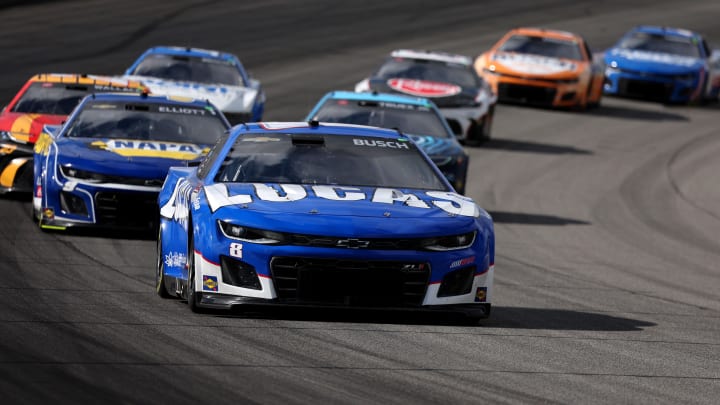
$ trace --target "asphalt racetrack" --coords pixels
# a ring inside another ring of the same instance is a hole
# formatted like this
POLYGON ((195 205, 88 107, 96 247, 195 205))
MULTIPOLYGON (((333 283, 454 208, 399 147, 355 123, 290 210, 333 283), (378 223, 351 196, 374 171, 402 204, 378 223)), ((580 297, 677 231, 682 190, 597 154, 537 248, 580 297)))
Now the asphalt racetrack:
MULTIPOLYGON (((154 292, 155 241, 150 236, 43 233, 32 223, 28 196, 2 197, 0 206, 0 403, 19 403, 360 403, 554 403, 711 404, 720 399, 720 106, 674 106, 605 97, 600 108, 584 113, 499 105, 490 143, 468 150, 471 155, 468 193, 495 218, 497 248, 493 315, 478 326, 468 326, 444 316, 426 317, 392 313, 312 311, 192 314, 183 301, 159 299, 154 292)), ((720 48, 720 3, 716 0, 589 1, 557 0, 479 1, 475 0, 257 1, 178 0, 170 2, 97 0, 93 1, 35 2, 0 9, 0 99, 6 103, 30 75, 40 72, 75 72, 119 74, 145 49, 154 45, 178 45, 222 49, 236 53, 268 92, 265 120, 300 120, 327 90, 353 88, 390 50, 401 47, 443 50, 471 55, 484 51, 511 27, 531 25, 581 32, 596 51, 605 49, 630 27, 642 23, 684 27, 704 33, 712 47, 720 48)))

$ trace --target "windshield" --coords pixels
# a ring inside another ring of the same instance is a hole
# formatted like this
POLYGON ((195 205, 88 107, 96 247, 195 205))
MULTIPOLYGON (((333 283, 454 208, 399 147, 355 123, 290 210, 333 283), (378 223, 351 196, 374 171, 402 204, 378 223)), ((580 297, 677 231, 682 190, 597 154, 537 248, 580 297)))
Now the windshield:
POLYGON ((78 104, 81 99, 89 93, 99 91, 124 92, 140 92, 142 89, 109 85, 77 84, 42 82, 34 82, 28 88, 11 110, 13 112, 42 114, 69 115, 78 104))
POLYGON ((176 81, 184 81, 208 84, 222 84, 236 86, 245 86, 243 79, 235 64, 230 61, 208 58, 161 54, 150 54, 135 68, 132 74, 176 81))
POLYGON ((499 47, 499 51, 519 53, 574 60, 584 60, 578 43, 574 41, 564 40, 546 37, 522 35, 514 35, 509 38, 499 47))
POLYGON ((408 104, 359 100, 332 99, 327 101, 318 111, 314 118, 319 121, 373 126, 393 129, 397 129, 404 133, 419 135, 427 135, 440 138, 448 138, 452 135, 443 123, 443 118, 438 115, 429 107, 408 104))
POLYGON ((186 106, 173 104, 133 103, 124 103, 101 101, 87 103, 70 124, 65 136, 76 138, 91 138, 145 140, 200 144, 213 144, 227 128, 218 111, 209 106, 204 107, 186 106))
POLYGON ((474 73, 470 67, 466 65, 418 59, 397 58, 393 57, 388 59, 380 68, 376 76, 386 79, 399 78, 422 80, 454 84, 467 88, 476 88, 480 86, 480 80, 474 73))
POLYGON ((618 45, 619 48, 663 53, 691 57, 700 57, 699 47, 694 43, 692 38, 669 35, 642 33, 644 32, 636 32, 622 39, 618 45))
POLYGON ((446 186, 414 144, 406 138, 388 139, 361 136, 270 134, 250 134, 239 136, 214 178, 216 182, 241 182, 337 185, 440 190, 447 190, 446 186))

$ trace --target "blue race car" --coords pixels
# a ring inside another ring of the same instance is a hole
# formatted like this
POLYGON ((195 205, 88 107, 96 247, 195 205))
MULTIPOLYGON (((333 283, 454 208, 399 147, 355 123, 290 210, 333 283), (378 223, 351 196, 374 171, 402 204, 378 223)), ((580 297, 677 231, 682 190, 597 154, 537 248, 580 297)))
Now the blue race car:
POLYGON ((409 136, 427 153, 451 183, 458 193, 465 194, 465 189, 469 158, 440 112, 433 102, 425 98, 412 97, 385 93, 334 91, 326 94, 313 108, 305 120, 365 125, 396 129, 409 136))
POLYGON ((681 103, 698 102, 717 99, 720 88, 720 65, 718 61, 720 54, 712 52, 705 40, 699 33, 681 29, 652 26, 638 26, 626 33, 615 46, 606 51, 604 56, 605 70, 605 83, 603 88, 605 94, 623 96, 672 103, 681 103))
POLYGON ((265 94, 259 81, 251 77, 237 57, 229 53, 205 49, 160 46, 147 49, 125 72, 125 77, 141 81, 155 94, 186 96, 197 99, 208 99, 223 112, 227 119, 233 124, 242 122, 261 121, 264 109, 265 94))
POLYGON ((230 308, 247 304, 458 310, 473 318, 488 317, 491 307, 495 244, 492 218, 469 198, 457 194, 428 157, 409 137, 392 130, 343 124, 309 123, 257 123, 234 126, 229 135, 216 145, 198 167, 171 167, 158 199, 161 217, 156 272, 157 293, 163 297, 177 296, 186 299, 192 311, 206 308, 230 308))
POLYGON ((123 229, 151 230, 158 225, 157 196, 170 167, 186 164, 203 156, 229 128, 229 123, 218 109, 207 101, 177 101, 164 96, 149 96, 145 94, 114 94, 105 93, 84 97, 63 126, 45 127, 34 147, 34 173, 33 212, 42 229, 64 230, 69 227, 97 227, 123 229))

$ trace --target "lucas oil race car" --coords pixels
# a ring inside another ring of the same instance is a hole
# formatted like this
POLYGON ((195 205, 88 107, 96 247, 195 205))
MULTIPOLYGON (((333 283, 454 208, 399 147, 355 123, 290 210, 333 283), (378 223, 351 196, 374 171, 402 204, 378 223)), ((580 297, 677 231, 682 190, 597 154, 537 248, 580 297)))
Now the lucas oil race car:
POLYGON ((0 193, 13 192, 28 193, 32 191, 32 181, 33 167, 32 163, 33 147, 44 125, 57 125, 64 121, 84 96, 96 92, 127 92, 140 93, 145 89, 140 82, 92 75, 48 73, 34 75, 26 82, 0 114, 0 193))
POLYGON ((356 125, 310 122, 291 123, 255 123, 234 126, 229 135, 216 145, 198 167, 171 167, 158 199, 161 221, 157 246, 156 285, 159 296, 185 298, 191 310, 241 307, 245 304, 388 308, 460 311, 473 318, 487 317, 491 310, 495 244, 492 218, 471 199, 455 193, 449 183, 421 149, 409 137, 392 130, 356 125))
POLYGON ((638 26, 626 33, 617 44, 605 52, 604 61, 606 66, 604 92, 609 95, 623 96, 670 103, 681 103, 711 101, 716 101, 720 90, 720 52, 711 50, 703 37, 698 33, 682 29, 653 26, 638 26))
POLYGON ((552 107, 570 107, 582 109, 599 105, 601 101, 603 78, 602 66, 593 62, 593 56, 587 42, 578 34, 562 31, 537 28, 517 28, 508 32, 492 47, 477 58, 474 65, 476 70, 492 87, 501 102, 510 102, 552 107))
POLYGON ((437 105, 453 131, 461 142, 468 144, 477 144, 490 138, 495 106, 498 99, 486 82, 476 74, 472 66, 472 60, 466 56, 448 53, 400 49, 392 52, 372 75, 356 84, 355 92, 367 92, 374 91, 388 93, 399 93, 412 96, 429 98, 437 105))
POLYGON ((265 94, 259 81, 250 76, 237 56, 229 53, 205 49, 159 46, 147 50, 125 71, 125 77, 141 81, 148 86, 153 94, 184 96, 201 100, 207 99, 220 109, 232 124, 243 122, 260 121, 263 115, 265 100, 265 94))
POLYGON ((157 225, 157 196, 170 166, 185 164, 202 156, 229 129, 229 124, 220 111, 208 101, 176 100, 166 96, 132 95, 101 93, 85 97, 63 126, 46 127, 35 145, 33 212, 42 230, 64 230, 71 227, 92 227, 137 230, 153 230, 157 225))
POLYGON ((309 113, 306 120, 364 125, 396 129, 410 137, 427 153, 459 194, 464 194, 469 162, 469 157, 452 132, 440 112, 430 99, 385 93, 334 91, 326 94, 309 113))

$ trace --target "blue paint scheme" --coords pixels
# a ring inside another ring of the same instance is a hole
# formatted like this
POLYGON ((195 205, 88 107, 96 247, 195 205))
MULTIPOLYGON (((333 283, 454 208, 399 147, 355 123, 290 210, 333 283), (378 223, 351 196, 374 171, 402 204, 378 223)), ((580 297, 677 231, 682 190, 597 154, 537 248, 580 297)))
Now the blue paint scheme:
POLYGON ((142 53, 132 65, 126 70, 125 74, 130 75, 145 58, 151 55, 157 54, 177 56, 184 56, 213 59, 231 62, 235 65, 238 71, 246 83, 250 81, 250 77, 237 56, 232 54, 218 51, 195 48, 187 48, 168 46, 157 46, 148 49, 142 53))
MULTIPOLYGON (((391 203, 371 201, 376 188, 354 186, 351 191, 337 185, 335 191, 341 198, 348 192, 361 193, 366 197, 353 202, 321 197, 310 185, 302 185, 305 197, 292 201, 276 202, 265 200, 257 192, 258 185, 246 183, 215 183, 214 178, 237 139, 247 134, 322 134, 328 136, 371 136, 383 140, 397 140, 400 135, 395 131, 365 126, 321 123, 315 127, 302 123, 291 123, 286 127, 273 129, 260 123, 234 126, 224 145, 218 145, 200 167, 172 167, 157 198, 161 213, 159 262, 169 293, 184 297, 188 280, 188 259, 195 256, 189 250, 189 234, 193 237, 194 251, 203 258, 198 260, 219 267, 223 256, 229 257, 235 244, 241 244, 242 254, 237 260, 253 266, 260 279, 272 284, 271 259, 278 256, 358 260, 421 261, 429 263, 431 270, 427 286, 440 283, 456 261, 465 260, 477 266, 477 275, 489 274, 494 261, 495 243, 492 219, 488 213, 475 205, 470 198, 456 194, 435 166, 436 173, 445 183, 446 191, 398 189, 401 193, 414 195, 425 203, 427 207, 414 207, 396 201, 391 203), (424 238, 454 235, 476 231, 477 235, 472 245, 449 251, 357 249, 337 247, 312 247, 289 244, 269 245, 234 239, 225 235, 218 226, 218 221, 274 232, 347 238, 424 238), (223 185, 228 197, 247 196, 236 203, 212 207, 210 190, 223 185), (474 206, 475 215, 451 215, 442 201, 456 201, 449 206, 474 206)), ((284 184, 259 184, 270 187, 282 197, 284 184)), ((220 288, 218 296, 228 297, 227 289, 223 292, 226 281, 219 277, 220 288)), ((475 305, 475 288, 468 294, 467 303, 475 305)), ((237 296, 228 306, 241 303, 249 297, 237 296)), ((198 282, 194 291, 202 291, 202 297, 209 297, 198 282)), ((272 303, 278 300, 265 298, 262 303, 272 303)), ((491 287, 491 273, 487 284, 478 287, 491 287)), ((420 148, 416 150, 422 154, 429 159, 420 148)))
MULTIPOLYGON (((212 59, 230 62, 237 70, 247 87, 258 91, 250 110, 250 121, 260 121, 263 116, 266 96, 259 81, 252 78, 239 59, 236 55, 230 53, 214 50, 187 47, 165 46, 156 46, 148 49, 141 54, 125 72, 125 75, 133 75, 138 66, 149 56, 154 55, 161 55, 184 56, 208 59, 212 59)), ((221 84, 216 85, 212 85, 200 83, 183 83, 175 82, 176 86, 184 87, 190 89, 203 89, 209 92, 219 92, 224 94, 228 92, 228 87, 221 84)), ((153 79, 143 80, 151 86, 153 79)), ((169 81, 162 79, 156 79, 158 82, 169 81)), ((227 113, 235 113, 235 111, 223 111, 227 113)), ((238 123, 231 120, 232 123, 238 123)))
MULTIPOLYGON (((41 228, 59 230, 71 227, 93 227, 127 229, 148 229, 153 225, 149 222, 140 224, 124 220, 117 223, 101 222, 98 217, 96 194, 101 193, 130 195, 131 200, 154 202, 170 167, 187 164, 188 160, 180 158, 135 155, 127 156, 99 147, 97 143, 136 148, 143 151, 167 151, 169 146, 174 151, 200 155, 210 147, 212 143, 194 145, 148 140, 90 138, 68 137, 66 133, 88 102, 119 104, 138 102, 179 108, 188 107, 219 110, 207 101, 179 101, 168 97, 131 94, 98 94, 83 98, 62 126, 44 126, 42 134, 51 141, 45 150, 34 149, 34 212, 41 228), (103 181, 85 181, 67 177, 59 168, 61 166, 103 175, 103 181), (76 198, 83 203, 87 211, 84 215, 64 210, 61 196, 63 192, 76 198), (44 215, 50 209, 53 215, 44 215)), ((138 202, 138 206, 120 207, 124 219, 136 215, 140 217, 154 218, 157 225, 156 213, 148 213, 149 207, 138 202)), ((216 116, 225 128, 229 129, 230 125, 221 113, 216 116)))
POLYGON ((433 160, 459 193, 464 194, 469 163, 469 157, 466 153, 434 102, 427 98, 407 96, 389 93, 366 92, 332 91, 325 94, 311 110, 305 119, 306 121, 315 118, 318 112, 328 101, 335 100, 366 101, 381 102, 410 105, 429 108, 444 128, 447 136, 443 138, 419 134, 408 134, 433 160))
POLYGON ((682 29, 653 26, 637 26, 625 34, 616 45, 606 51, 604 55, 605 70, 605 83, 603 89, 605 94, 654 99, 671 103, 685 103, 711 97, 714 90, 709 88, 707 82, 710 69, 710 52, 702 36, 698 33, 682 29), (697 57, 683 56, 666 53, 643 51, 631 51, 619 47, 619 43, 637 33, 642 33, 690 39, 697 47, 697 57))

